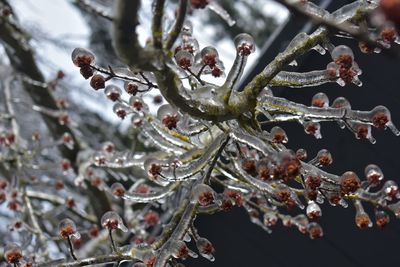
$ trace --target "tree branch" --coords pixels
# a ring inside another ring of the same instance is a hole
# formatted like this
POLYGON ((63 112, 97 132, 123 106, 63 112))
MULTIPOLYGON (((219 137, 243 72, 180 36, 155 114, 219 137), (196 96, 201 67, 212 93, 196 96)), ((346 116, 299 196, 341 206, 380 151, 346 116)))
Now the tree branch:
MULTIPOLYGON (((27 197, 44 201, 46 201, 59 206, 65 205, 65 200, 64 198, 42 192, 30 191, 26 191, 26 193, 27 197)), ((85 214, 78 209, 74 207, 73 207, 69 209, 69 210, 76 215, 82 219, 92 223, 98 223, 96 216, 85 214)))
MULTIPOLYGON (((320 17, 310 12, 303 8, 301 3, 291 3, 287 0, 278 0, 278 2, 285 6, 291 11, 311 20, 314 24, 326 26, 325 27, 332 31, 345 32, 349 34, 356 39, 364 42, 369 46, 374 47, 378 47, 384 50, 387 50, 387 47, 384 46, 376 40, 370 37, 370 35, 367 30, 364 30, 359 27, 354 27, 357 26, 347 21, 340 23, 335 22, 333 19, 325 18, 320 17)), ((400 56, 396 53, 393 53, 398 56, 400 56)))
POLYGON ((188 4, 188 0, 180 0, 178 14, 173 28, 169 34, 169 37, 166 43, 165 49, 170 50, 173 46, 180 33, 185 20, 187 9, 188 4))
POLYGON ((155 0, 154 7, 153 21, 152 26, 153 44, 154 48, 158 49, 162 49, 163 45, 162 46, 163 29, 162 24, 163 20, 164 10, 165 0, 155 0))
POLYGON ((237 110, 243 112, 250 110, 254 110, 258 96, 264 87, 268 85, 277 74, 287 65, 298 57, 304 54, 318 44, 322 42, 326 39, 328 32, 326 28, 320 27, 313 33, 310 36, 294 47, 288 47, 285 51, 281 53, 270 63, 266 66, 264 70, 253 79, 236 97, 233 95, 230 100, 230 105, 236 106, 237 110))
POLYGON ((88 258, 67 263, 59 264, 58 267, 72 267, 85 266, 97 264, 103 264, 116 262, 127 261, 132 261, 133 259, 131 256, 122 254, 115 254, 111 255, 104 255, 88 258))
POLYGON ((138 18, 138 14, 141 4, 140 0, 133 1, 131 0, 116 0, 116 11, 113 26, 113 37, 115 49, 118 55, 127 65, 133 69, 138 68, 142 70, 155 70, 154 62, 160 53, 150 48, 143 49, 139 43, 136 28, 139 23, 138 18))
POLYGON ((76 4, 86 11, 95 15, 103 18, 109 21, 113 21, 113 18, 108 14, 96 6, 93 5, 86 0, 76 0, 76 4))

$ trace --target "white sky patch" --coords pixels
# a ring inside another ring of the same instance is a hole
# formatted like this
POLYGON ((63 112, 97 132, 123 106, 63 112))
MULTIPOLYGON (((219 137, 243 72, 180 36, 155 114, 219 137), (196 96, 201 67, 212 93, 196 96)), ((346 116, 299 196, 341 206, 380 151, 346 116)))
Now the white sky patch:
MULTIPOLYGON (((77 47, 81 46, 83 47, 87 46, 90 30, 82 17, 77 11, 75 7, 69 1, 63 0, 26 0, 22 1, 18 0, 13 0, 12 3, 23 26, 28 27, 28 31, 31 30, 33 36, 39 35, 38 39, 49 39, 64 42, 68 45, 77 47)), ((72 65, 70 54, 71 47, 66 48, 50 42, 42 42, 38 43, 34 42, 38 49, 37 53, 44 56, 43 60, 50 61, 45 64, 41 64, 45 71, 46 76, 57 71, 52 69, 53 64, 68 74, 77 73, 76 68, 72 65)), ((39 61, 42 59, 39 56, 39 61)))

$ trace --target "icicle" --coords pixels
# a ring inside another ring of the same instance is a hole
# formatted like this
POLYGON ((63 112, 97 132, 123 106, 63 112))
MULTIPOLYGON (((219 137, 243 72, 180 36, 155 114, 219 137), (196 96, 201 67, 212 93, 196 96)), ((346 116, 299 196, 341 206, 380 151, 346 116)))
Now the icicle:
POLYGON ((207 148, 204 152, 202 156, 196 160, 191 161, 190 164, 181 166, 174 168, 163 169, 161 172, 162 176, 171 181, 180 181, 185 180, 192 177, 196 174, 204 169, 204 168, 219 149, 221 145, 226 139, 226 135, 222 134, 216 138, 213 142, 209 144, 207 148))
POLYGON ((248 56, 255 51, 255 43, 253 37, 248 34, 243 33, 236 36, 234 40, 236 48, 236 57, 232 67, 224 84, 225 87, 232 88, 238 83, 243 73, 244 69, 246 65, 247 59, 248 56))
POLYGON ((375 9, 377 7, 377 3, 370 1, 358 0, 354 2, 344 6, 339 9, 335 11, 331 14, 331 18, 335 21, 334 22, 339 24, 349 20, 349 19, 353 18, 360 9, 361 8, 366 11, 375 9))
POLYGON ((264 213, 264 224, 269 227, 276 225, 276 224, 278 220, 278 218, 275 212, 271 211, 269 211, 264 213))
POLYGON ((307 226, 308 228, 309 222, 309 221, 307 217, 303 214, 299 214, 291 219, 291 223, 295 225, 298 228, 299 232, 303 233, 304 234, 308 233, 307 226))
POLYGON ((367 213, 365 212, 363 207, 360 201, 358 200, 354 201, 354 203, 356 210, 356 215, 355 220, 356 224, 360 229, 364 229, 368 227, 372 227, 373 225, 373 224, 367 213))
POLYGON ((380 167, 374 164, 371 164, 367 165, 364 172, 368 182, 370 185, 371 186, 376 186, 383 180, 384 176, 384 175, 380 167))
POLYGON ((308 232, 311 239, 321 238, 323 236, 323 232, 322 228, 318 223, 312 222, 308 224, 307 228, 307 232, 308 232))
POLYGON ((191 21, 187 20, 186 20, 182 26, 181 33, 182 35, 187 36, 192 36, 193 34, 193 25, 191 21))
POLYGON ((390 204, 389 203, 388 207, 394 214, 397 218, 400 218, 400 202, 396 202, 398 203, 390 204))
POLYGON ((74 142, 73 138, 70 133, 69 135, 69 133, 67 133, 67 132, 63 134, 62 139, 61 139, 63 144, 69 149, 72 150, 74 147, 74 142))
MULTIPOLYGON (((342 97, 337 97, 333 102, 331 106, 333 108, 343 108, 347 110, 350 110, 351 108, 351 106, 349 102, 346 98, 342 97)), ((343 129, 347 126, 346 125, 344 121, 338 120, 337 122, 340 128, 343 129)))
POLYGON ((168 153, 172 153, 176 155, 182 155, 186 150, 177 146, 174 145, 168 142, 160 136, 149 130, 145 128, 140 133, 146 136, 146 145, 152 145, 168 153))
POLYGON ((162 128, 156 121, 150 121, 148 124, 166 141, 185 150, 189 150, 193 148, 193 145, 187 142, 188 141, 182 141, 183 135, 181 139, 172 135, 174 133, 167 131, 165 127, 162 128))
POLYGON ((276 143, 282 143, 284 144, 288 142, 288 138, 285 131, 280 127, 278 126, 276 126, 271 129, 270 133, 272 141, 276 143))
POLYGON ((208 129, 204 124, 202 121, 194 122, 190 123, 188 117, 184 117, 183 120, 183 122, 177 124, 177 126, 176 130, 181 134, 187 136, 193 136, 201 133, 207 130, 208 129))
POLYGON ((319 44, 315 46, 312 48, 312 49, 316 51, 321 55, 325 55, 326 54, 326 50, 320 45, 319 44))
POLYGON ((145 159, 145 155, 141 154, 137 154, 133 155, 132 153, 128 152, 119 152, 112 155, 111 156, 103 152, 98 152, 93 155, 92 159, 92 163, 97 166, 105 167, 110 168, 130 168, 135 166, 138 167, 142 166, 145 159), (120 164, 114 160, 118 158, 122 158, 124 163, 120 164))
POLYGON ((276 154, 276 152, 264 142, 258 138, 254 136, 248 135, 244 133, 240 133, 236 131, 232 131, 230 134, 231 138, 239 142, 247 145, 259 151, 265 155, 266 156, 272 155, 276 154))
POLYGON ((375 127, 381 129, 389 128, 396 136, 400 136, 400 131, 395 127, 391 119, 391 115, 389 110, 384 106, 378 106, 376 107, 370 111, 356 111, 350 110, 348 111, 348 115, 349 119, 366 123, 371 124, 375 127))
POLYGON ((226 10, 221 7, 216 1, 210 1, 210 2, 207 6, 209 9, 213 11, 223 19, 225 20, 228 25, 232 27, 236 22, 233 20, 226 10))
POLYGON ((219 205, 221 204, 221 201, 217 199, 217 196, 215 191, 209 186, 205 184, 196 184, 192 190, 192 194, 190 198, 190 202, 194 204, 198 203, 201 206, 207 206, 212 204, 213 202, 219 205))
POLYGON ((189 52, 185 50, 179 50, 175 55, 175 60, 178 66, 185 70, 186 70, 192 67, 194 60, 194 56, 189 52))
POLYGON ((368 125, 368 124, 351 121, 347 121, 347 122, 346 126, 352 131, 357 139, 367 139, 372 143, 370 144, 374 144, 376 143, 376 139, 372 136, 371 125, 368 125))
POLYGON ((289 51, 288 52, 293 50, 304 43, 305 42, 309 40, 309 35, 303 32, 302 32, 298 34, 297 34, 292 40, 287 47, 285 51, 289 51))
POLYGON ((307 3, 301 3, 299 4, 302 9, 306 12, 313 15, 314 16, 324 19, 329 18, 330 15, 329 12, 317 5, 310 1, 305 2, 307 3))
POLYGON ((312 106, 321 108, 325 108, 329 106, 329 100, 328 96, 324 93, 320 92, 320 93, 315 94, 312 99, 312 103, 311 101, 312 106))
POLYGON ((114 85, 107 85, 105 89, 104 88, 104 93, 108 99, 115 102, 116 101, 119 99, 122 93, 122 90, 118 87, 114 85))
POLYGON ((312 135, 317 139, 321 139, 322 138, 321 131, 321 126, 319 122, 309 121, 305 121, 301 123, 303 124, 305 133, 312 135))
POLYGON ((207 259, 212 262, 215 260, 213 253, 215 253, 215 250, 213 246, 209 240, 205 238, 198 238, 196 241, 196 245, 199 252, 201 256, 207 259))
POLYGON ((339 185, 340 181, 340 177, 339 176, 328 173, 310 164, 302 162, 302 167, 305 169, 306 173, 310 173, 310 175, 313 175, 318 174, 321 178, 322 180, 335 185, 339 185))
POLYGON ((174 189, 180 184, 178 183, 174 183, 163 189, 162 190, 155 192, 144 193, 134 192, 125 192, 125 194, 121 197, 127 200, 131 201, 135 203, 145 203, 154 202, 165 198, 174 192, 174 189))
POLYGON ((311 219, 317 219, 321 217, 322 216, 322 212, 321 209, 318 204, 313 201, 309 201, 306 211, 307 216, 311 219))
POLYGON ((276 189, 274 188, 268 183, 258 179, 254 178, 246 173, 239 164, 238 160, 236 160, 232 159, 232 161, 236 170, 242 178, 248 182, 259 190, 260 190, 263 192, 267 193, 271 196, 274 196, 276 189))

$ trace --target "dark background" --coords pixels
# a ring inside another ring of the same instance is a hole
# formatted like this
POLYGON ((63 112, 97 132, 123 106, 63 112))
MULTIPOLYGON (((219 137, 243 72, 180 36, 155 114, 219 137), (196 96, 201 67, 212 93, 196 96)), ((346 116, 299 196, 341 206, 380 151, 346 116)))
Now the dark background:
MULTIPOLYGON (((280 224, 273 229, 273 233, 269 234, 250 222, 247 214, 243 209, 237 208, 230 212, 207 216, 199 216, 195 223, 201 235, 207 237, 216 247, 216 261, 211 263, 202 258, 184 262, 186 266, 196 267, 216 266, 220 267, 229 266, 241 267, 250 266, 371 266, 400 266, 399 248, 400 240, 400 222, 391 213, 391 223, 383 230, 374 227, 364 230, 359 230, 354 223, 355 210, 351 203, 348 208, 332 207, 327 204, 322 205, 323 215, 319 222, 324 230, 324 239, 312 240, 307 236, 303 235, 294 228, 286 228, 280 224)), ((334 123, 321 123, 323 139, 317 140, 313 137, 305 134, 301 125, 294 123, 282 124, 289 137, 288 148, 295 150, 299 148, 306 148, 311 158, 322 148, 328 149, 333 155, 333 165, 326 170, 339 175, 348 170, 353 170, 362 178, 366 164, 375 163, 381 167, 385 175, 385 179, 391 179, 400 183, 399 172, 400 137, 394 136, 390 130, 384 131, 373 129, 373 134, 378 143, 372 145, 366 140, 357 140, 349 130, 342 130, 334 123)), ((369 110, 378 105, 385 105, 391 111, 394 124, 400 127, 400 84, 399 59, 385 53, 381 54, 365 55, 360 53, 355 40, 333 39, 334 44, 346 44, 352 47, 356 55, 356 59, 364 73, 360 77, 365 84, 361 87, 351 86, 341 87, 335 83, 312 88, 295 89, 281 88, 273 88, 274 94, 298 102, 310 105, 312 96, 319 92, 325 92, 332 102, 337 96, 345 96, 350 102, 353 109, 369 110)), ((288 41, 300 31, 312 28, 302 20, 291 20, 264 52, 249 77, 253 77, 275 56, 277 51, 282 51, 288 41)), ((321 56, 312 50, 308 55, 302 58, 300 66, 295 70, 299 72, 325 68, 331 60, 329 55, 321 56)), ((332 10, 347 1, 322 1, 332 10)), ((373 209, 368 205, 364 206, 374 221, 373 209)))

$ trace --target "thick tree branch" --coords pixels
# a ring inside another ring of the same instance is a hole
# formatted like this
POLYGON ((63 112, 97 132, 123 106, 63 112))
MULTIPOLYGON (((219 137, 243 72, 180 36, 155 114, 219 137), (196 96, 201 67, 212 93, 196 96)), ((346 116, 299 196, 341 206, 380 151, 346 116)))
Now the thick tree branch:
POLYGON ((154 7, 153 21, 152 26, 153 44, 154 48, 158 49, 162 49, 163 45, 162 43, 163 33, 163 26, 162 26, 164 11, 165 0, 155 0, 154 7))
POLYGON ((182 85, 181 81, 174 71, 165 65, 163 70, 155 72, 157 83, 161 92, 168 102, 178 107, 182 112, 187 113, 195 117, 211 121, 223 121, 234 117, 230 113, 228 109, 223 105, 213 105, 207 102, 207 99, 189 99, 182 95, 180 89, 182 85))
POLYGON ((116 11, 113 26, 114 26, 113 37, 115 49, 118 55, 127 65, 133 69, 138 68, 142 70, 155 70, 155 63, 160 53, 151 48, 143 48, 139 43, 136 28, 139 23, 138 18, 138 14, 141 4, 140 0, 133 1, 129 0, 116 0, 116 11))

